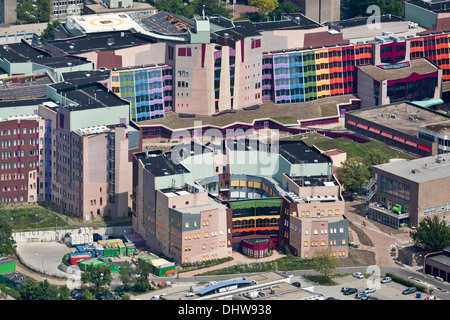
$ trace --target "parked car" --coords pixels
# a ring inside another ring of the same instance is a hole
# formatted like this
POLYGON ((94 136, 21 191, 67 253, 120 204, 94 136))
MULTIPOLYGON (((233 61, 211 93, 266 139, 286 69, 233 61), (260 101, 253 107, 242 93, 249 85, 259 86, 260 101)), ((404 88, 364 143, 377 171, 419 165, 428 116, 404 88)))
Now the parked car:
POLYGON ((349 287, 344 286, 344 287, 341 288, 341 292, 344 292, 348 290, 349 289, 351 288, 349 287))
POLYGON ((367 295, 366 293, 360 292, 358 293, 356 293, 355 298, 357 299, 361 299, 367 295))
POLYGON ((190 291, 186 293, 185 296, 188 297, 193 297, 194 295, 194 293, 190 291))
POLYGON ((354 294, 358 292, 359 291, 355 288, 350 288, 346 290, 346 292, 345 290, 343 294, 346 295, 354 294))
POLYGON ((404 295, 412 294, 413 293, 417 292, 417 288, 415 287, 410 287, 406 289, 401 293, 404 295))
POLYGON ((387 283, 392 281, 392 278, 387 276, 385 277, 381 280, 381 283, 387 283))
POLYGON ((377 297, 371 296, 366 300, 379 300, 377 297))
POLYGON ((361 296, 361 300, 368 300, 372 297, 371 294, 365 294, 362 298, 361 296))
POLYGON ((160 300, 160 296, 152 296, 150 300, 160 300))
POLYGON ((363 290, 364 294, 365 292, 366 294, 375 292, 376 290, 375 288, 371 287, 372 288, 367 288, 363 290))
POLYGON ((299 288, 301 287, 301 283, 299 282, 294 282, 291 284, 299 288))
POLYGON ((363 279, 364 277, 364 275, 360 272, 355 272, 354 274, 353 272, 353 277, 355 277, 359 279, 363 279))

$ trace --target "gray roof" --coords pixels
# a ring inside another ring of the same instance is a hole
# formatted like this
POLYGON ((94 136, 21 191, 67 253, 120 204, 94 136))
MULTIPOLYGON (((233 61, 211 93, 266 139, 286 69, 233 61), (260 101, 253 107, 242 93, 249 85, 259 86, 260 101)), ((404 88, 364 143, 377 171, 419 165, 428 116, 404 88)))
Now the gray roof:
POLYGON ((374 167, 414 182, 419 183, 431 181, 450 177, 450 154, 442 154, 442 155, 426 157, 418 159, 398 161, 391 163, 383 164, 375 166, 374 167))

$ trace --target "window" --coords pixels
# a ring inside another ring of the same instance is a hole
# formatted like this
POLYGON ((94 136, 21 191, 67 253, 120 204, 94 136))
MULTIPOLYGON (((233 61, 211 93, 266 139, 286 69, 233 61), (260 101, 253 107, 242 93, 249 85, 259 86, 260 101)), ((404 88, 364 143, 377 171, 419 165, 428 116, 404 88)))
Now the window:
POLYGON ((424 209, 424 215, 426 215, 435 214, 436 212, 436 207, 434 206, 430 207, 428 207, 424 209))

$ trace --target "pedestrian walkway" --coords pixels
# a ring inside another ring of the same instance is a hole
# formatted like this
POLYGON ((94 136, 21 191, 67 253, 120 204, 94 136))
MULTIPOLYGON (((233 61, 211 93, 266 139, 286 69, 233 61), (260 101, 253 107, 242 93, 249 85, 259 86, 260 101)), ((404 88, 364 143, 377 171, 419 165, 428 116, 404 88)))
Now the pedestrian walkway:
POLYGON ((369 220, 362 216, 358 212, 358 202, 346 202, 346 217, 355 225, 361 228, 368 236, 372 241, 374 245, 372 246, 361 245, 360 248, 374 252, 376 257, 376 264, 380 267, 394 267, 399 268, 400 266, 393 261, 391 254, 391 248, 395 246, 406 244, 411 242, 411 238, 409 235, 411 230, 408 228, 403 228, 399 230, 380 225, 379 223, 369 220))
POLYGON ((270 256, 262 258, 257 259, 248 257, 239 252, 233 252, 233 260, 225 263, 207 268, 201 269, 196 270, 187 272, 179 273, 179 278, 186 278, 201 274, 206 272, 225 268, 242 263, 266 262, 276 260, 285 256, 281 254, 277 251, 275 249, 270 256))

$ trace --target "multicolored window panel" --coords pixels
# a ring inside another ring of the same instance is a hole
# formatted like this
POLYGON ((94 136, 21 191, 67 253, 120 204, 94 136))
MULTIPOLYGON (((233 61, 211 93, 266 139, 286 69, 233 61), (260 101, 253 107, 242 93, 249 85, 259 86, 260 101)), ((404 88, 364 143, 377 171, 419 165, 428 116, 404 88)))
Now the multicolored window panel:
POLYGON ((112 73, 112 80, 111 84, 112 90, 122 98, 129 101, 131 106, 131 118, 135 121, 141 121, 164 117, 164 112, 172 109, 172 71, 171 67, 165 67, 163 68, 154 68, 125 71, 117 71, 112 73))

